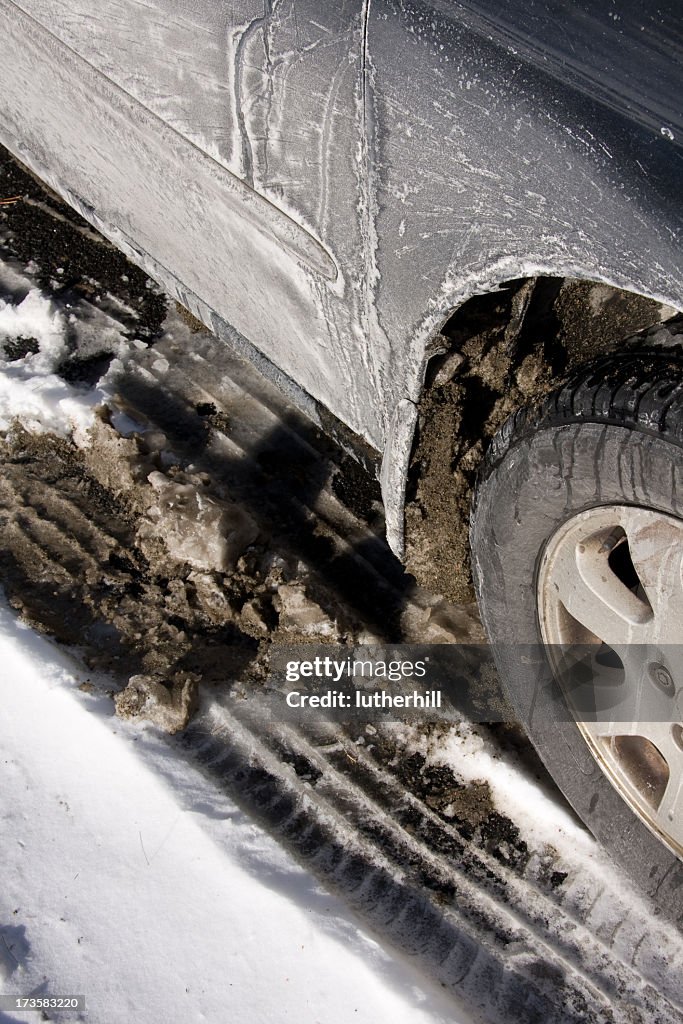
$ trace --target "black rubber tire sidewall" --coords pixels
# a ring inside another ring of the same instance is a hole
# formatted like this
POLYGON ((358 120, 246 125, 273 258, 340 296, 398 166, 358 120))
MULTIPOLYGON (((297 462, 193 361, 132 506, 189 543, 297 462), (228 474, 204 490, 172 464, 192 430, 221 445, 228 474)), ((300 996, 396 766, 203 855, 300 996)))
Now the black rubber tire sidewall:
POLYGON ((519 657, 504 654, 520 644, 541 642, 536 605, 537 566, 547 542, 560 525, 579 512, 600 505, 631 504, 657 510, 683 518, 683 450, 660 436, 635 429, 596 422, 572 422, 543 428, 513 443, 502 460, 479 486, 471 533, 473 568, 482 617, 492 642, 496 645, 503 688, 547 768, 583 821, 668 917, 677 922, 683 921, 683 863, 658 840, 620 797, 599 768, 574 722, 556 720, 547 688, 520 665, 519 657))

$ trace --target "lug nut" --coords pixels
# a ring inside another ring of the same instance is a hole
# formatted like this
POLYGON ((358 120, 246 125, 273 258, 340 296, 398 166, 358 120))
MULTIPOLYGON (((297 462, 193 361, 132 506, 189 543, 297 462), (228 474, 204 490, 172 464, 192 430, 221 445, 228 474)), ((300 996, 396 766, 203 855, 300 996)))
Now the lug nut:
POLYGON ((672 676, 665 666, 659 663, 653 662, 648 667, 648 672, 651 680, 654 685, 668 696, 673 696, 675 693, 675 685, 672 676))

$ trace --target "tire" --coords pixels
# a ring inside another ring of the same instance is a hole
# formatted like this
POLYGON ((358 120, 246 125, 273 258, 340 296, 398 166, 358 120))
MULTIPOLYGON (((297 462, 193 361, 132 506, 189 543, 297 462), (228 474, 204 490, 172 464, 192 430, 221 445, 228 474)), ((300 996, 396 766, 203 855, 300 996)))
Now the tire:
MULTIPOLYGON (((520 644, 540 644, 548 661, 553 659, 554 622, 579 632, 585 627, 600 642, 612 627, 611 613, 603 614, 582 582, 570 583, 572 572, 586 546, 577 546, 575 531, 596 527, 598 538, 604 522, 619 521, 610 537, 626 535, 627 551, 636 546, 629 572, 642 566, 642 534, 632 538, 644 521, 657 524, 658 536, 669 536, 665 567, 658 570, 656 585, 675 594, 652 594, 653 581, 614 576, 606 555, 598 584, 617 588, 618 598, 652 608, 640 618, 651 624, 656 621, 662 643, 683 643, 683 614, 676 614, 678 598, 683 606, 683 358, 678 349, 635 352, 596 361, 547 398, 537 410, 521 410, 506 423, 492 443, 476 487, 471 526, 473 573, 482 619, 495 650, 503 691, 553 778, 588 828, 649 896, 661 912, 680 925, 683 920, 683 860, 679 840, 683 824, 683 797, 678 805, 667 796, 667 818, 658 817, 669 781, 683 779, 683 759, 659 754, 664 742, 653 743, 649 721, 633 723, 644 735, 598 737, 573 713, 557 714, 556 694, 546 685, 548 665, 531 669, 519 657, 520 644), (650 757, 655 781, 642 788, 635 767, 650 757), (562 554, 570 543, 572 556, 562 554), (586 621, 593 614, 599 625, 586 621)), ((683 696, 683 672, 672 670, 671 692, 683 696)), ((683 734, 679 725, 665 724, 662 729, 677 730, 676 747, 683 734)))

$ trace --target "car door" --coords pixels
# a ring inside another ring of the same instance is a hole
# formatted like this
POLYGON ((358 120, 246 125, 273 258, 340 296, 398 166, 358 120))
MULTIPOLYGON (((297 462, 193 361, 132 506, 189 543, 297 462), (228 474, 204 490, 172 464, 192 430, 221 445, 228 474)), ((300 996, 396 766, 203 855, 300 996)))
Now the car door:
POLYGON ((368 339, 364 154, 363 0, 324 5, 308 0, 145 0, 0 0, 0 21, 16 57, 0 70, 4 99, 0 125, 12 148, 208 323, 229 323, 285 374, 377 447, 382 442, 381 388, 368 339))

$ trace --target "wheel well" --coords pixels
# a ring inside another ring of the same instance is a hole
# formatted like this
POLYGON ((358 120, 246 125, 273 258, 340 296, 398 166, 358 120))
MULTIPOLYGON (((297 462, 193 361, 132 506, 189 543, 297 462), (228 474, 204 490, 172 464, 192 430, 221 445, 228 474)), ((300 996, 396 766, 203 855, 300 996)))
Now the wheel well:
POLYGON ((638 340, 639 333, 678 315, 676 310, 646 297, 597 282, 558 277, 536 277, 507 281, 496 291, 474 296, 451 314, 432 343, 421 399, 407 485, 405 520, 407 569, 423 584, 458 602, 474 600, 469 561, 469 515, 473 485, 488 442, 511 413, 521 406, 535 403, 562 383, 576 366, 638 340))

